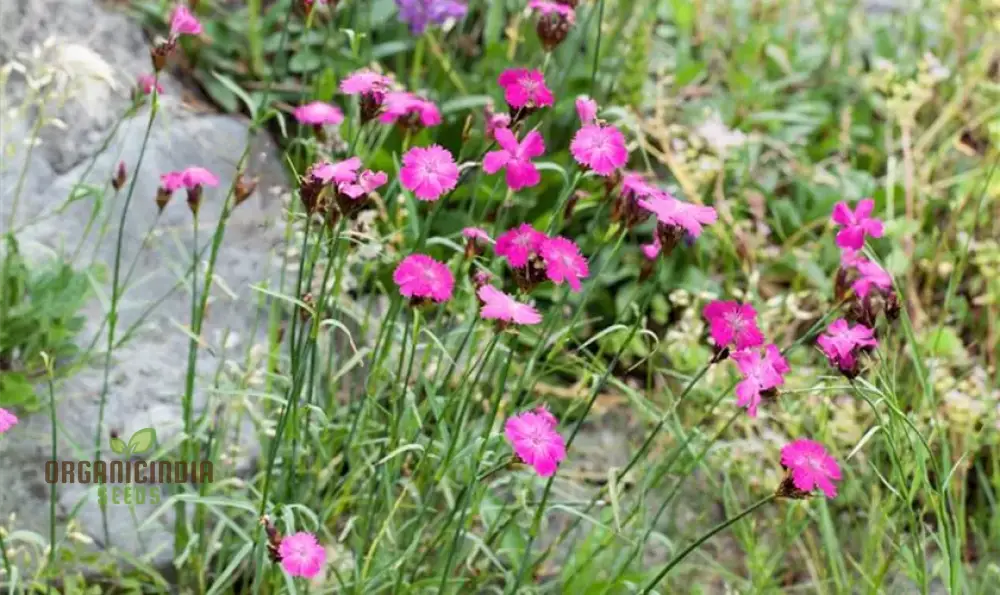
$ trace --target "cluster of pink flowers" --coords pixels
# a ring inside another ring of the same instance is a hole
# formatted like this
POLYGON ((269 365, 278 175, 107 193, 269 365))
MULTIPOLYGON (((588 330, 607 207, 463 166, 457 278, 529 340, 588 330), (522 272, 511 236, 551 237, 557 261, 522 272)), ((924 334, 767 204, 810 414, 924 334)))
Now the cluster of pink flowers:
POLYGON ((349 216, 362 206, 365 200, 378 188, 388 181, 387 173, 368 169, 358 173, 363 164, 360 158, 353 157, 339 162, 319 161, 310 166, 300 184, 299 194, 308 215, 323 211, 329 223, 335 223, 340 216, 349 216))
POLYGON ((193 214, 197 215, 199 209, 203 186, 216 187, 220 181, 211 171, 199 166, 192 166, 180 171, 173 171, 160 175, 160 186, 155 200, 161 212, 168 203, 174 192, 184 187, 187 191, 187 202, 193 214))
POLYGON ((582 289, 581 280, 589 275, 589 268, 587 260, 581 253, 576 243, 564 237, 550 237, 527 223, 509 230, 497 237, 494 253, 504 258, 513 269, 515 278, 522 290, 528 291, 546 278, 558 285, 566 282, 574 292, 578 292, 582 289))

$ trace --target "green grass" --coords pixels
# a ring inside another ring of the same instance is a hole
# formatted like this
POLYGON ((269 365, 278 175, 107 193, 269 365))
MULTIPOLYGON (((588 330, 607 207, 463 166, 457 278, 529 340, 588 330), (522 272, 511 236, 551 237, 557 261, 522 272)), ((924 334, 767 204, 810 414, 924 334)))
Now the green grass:
MULTIPOLYGON (((226 204, 208 249, 183 265, 191 279, 191 339, 183 397, 186 438, 172 456, 219 461, 222 450, 192 406, 195 390, 211 384, 213 404, 236 397, 254 403, 263 456, 253 478, 194 487, 163 504, 176 509, 177 582, 191 593, 393 592, 702 593, 994 593, 1000 581, 1000 426, 998 284, 1000 93, 997 10, 973 1, 928 2, 913 12, 880 14, 856 2, 700 0, 582 2, 566 41, 549 56, 542 51, 522 2, 471 0, 467 19, 414 37, 395 19, 393 2, 342 0, 335 11, 305 19, 288 0, 235 7, 202 1, 198 9, 206 34, 182 41, 174 60, 177 75, 199 86, 222 109, 248 115, 256 131, 277 138, 289 173, 301 176, 314 161, 354 156, 390 177, 364 215, 330 225, 309 224, 293 195, 286 229, 297 263, 285 253, 280 287, 258 287, 269 344, 231 357, 248 371, 242 378, 200 378, 194 371, 209 288, 235 204, 235 180, 222 180, 216 198, 226 204), (648 263, 640 248, 654 237, 650 222, 627 230, 609 217, 612 197, 600 179, 582 172, 567 150, 579 123, 572 103, 579 93, 593 96, 630 142, 630 169, 647 173, 683 200, 712 205, 720 218, 696 241, 648 263), (833 294, 839 257, 829 216, 835 202, 872 197, 887 233, 866 244, 866 254, 888 269, 903 307, 899 320, 878 319, 879 345, 853 381, 840 376, 816 348, 815 337, 847 309, 833 294), (591 269, 580 293, 547 282, 527 294, 544 317, 540 325, 503 329, 479 318, 471 273, 485 269, 512 292, 510 269, 488 248, 470 260, 460 229, 480 224, 494 236, 522 221, 578 241, 591 269), (488 101, 506 108, 495 77, 510 66, 541 68, 557 102, 525 119, 546 138, 539 185, 515 192, 477 166, 493 145, 484 135, 481 111, 488 101), (792 369, 776 399, 765 399, 756 419, 734 404, 735 364, 714 362, 701 308, 713 298, 752 302, 765 335, 783 351, 792 369), (359 120, 357 105, 335 89, 344 75, 364 66, 382 68, 441 107, 442 125, 411 131, 359 120), (557 415, 569 455, 555 476, 545 480, 517 461, 502 432, 508 416, 544 403, 557 415), (836 498, 778 499, 780 447, 799 437, 822 442, 844 471, 836 498), (417 200, 397 180, 405 150, 435 143, 469 163, 457 188, 432 206, 417 200), (399 294, 391 273, 404 255, 424 252, 448 264, 456 279, 454 300, 417 310, 399 294), (312 531, 330 553, 322 578, 309 586, 269 560, 263 515, 283 534, 312 531), (323 144, 290 116, 292 107, 314 99, 338 103, 346 114, 340 143, 323 144), (617 418, 628 427, 599 442, 617 418)), ((4 580, 14 592, 43 592, 52 579, 67 593, 88 592, 75 574, 81 563, 124 592, 161 589, 163 578, 143 563, 127 572, 116 553, 88 554, 55 522, 47 536, 1 528, 4 580)), ((114 262, 107 334, 66 363, 48 366, 56 341, 42 347, 50 382, 29 407, 0 391, 0 404, 21 415, 50 402, 61 380, 95 356, 110 374, 113 352, 134 330, 116 328, 115 308, 130 286, 131 263, 114 262)), ((138 1, 132 6, 152 31, 164 33, 169 6, 138 1)), ((91 266, 76 250, 60 256, 73 268, 91 266)), ((248 163, 249 143, 233 156, 242 172, 248 163)))

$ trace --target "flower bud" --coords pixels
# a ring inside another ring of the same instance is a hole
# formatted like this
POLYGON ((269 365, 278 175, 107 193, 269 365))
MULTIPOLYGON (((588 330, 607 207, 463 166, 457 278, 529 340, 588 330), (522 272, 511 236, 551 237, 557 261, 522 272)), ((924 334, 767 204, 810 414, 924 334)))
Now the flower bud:
POLYGON ((112 186, 115 191, 120 191, 127 181, 127 173, 124 161, 120 161, 115 174, 111 181, 112 186))
POLYGON ((795 499, 807 499, 811 497, 811 493, 800 489, 795 486, 792 476, 791 470, 786 470, 786 473, 775 492, 775 494, 778 498, 795 499))
POLYGON ((187 189, 187 203, 192 214, 197 217, 199 211, 202 194, 202 187, 200 184, 187 189))
POLYGON ((540 15, 537 22, 536 28, 536 32, 543 48, 548 52, 552 51, 560 45, 566 38, 572 24, 572 20, 564 15, 559 13, 553 12, 554 13, 540 15))
POLYGON ((237 206, 249 198, 255 191, 259 182, 259 177, 247 178, 244 174, 240 173, 235 186, 234 195, 234 206, 237 206))
POLYGON ((161 214, 162 212, 169 202, 172 197, 173 193, 165 188, 160 187, 157 192, 156 196, 155 201, 161 214))

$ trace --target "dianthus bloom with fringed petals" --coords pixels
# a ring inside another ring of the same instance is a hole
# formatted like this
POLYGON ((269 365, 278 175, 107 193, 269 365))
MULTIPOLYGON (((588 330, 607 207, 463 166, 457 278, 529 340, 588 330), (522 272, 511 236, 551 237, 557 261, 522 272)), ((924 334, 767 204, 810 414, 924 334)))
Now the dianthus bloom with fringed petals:
POLYGON ((338 189, 340 193, 354 199, 368 195, 378 188, 387 183, 388 179, 386 172, 375 172, 371 170, 366 170, 358 175, 356 180, 352 182, 342 182, 338 184, 338 189))
POLYGON ((471 240, 479 240, 485 242, 493 242, 487 231, 478 227, 464 227, 461 233, 464 237, 471 240))
POLYGON ((771 344, 767 346, 762 355, 759 349, 755 348, 734 352, 732 356, 744 378, 737 385, 735 390, 738 405, 747 408, 749 417, 756 417, 758 408, 762 395, 771 393, 775 388, 784 384, 784 376, 790 369, 785 359, 775 345, 771 344))
POLYGON ((598 109, 598 105, 596 101, 588 96, 584 95, 580 95, 575 102, 576 110, 582 124, 586 125, 594 123, 596 119, 598 109))
POLYGON ((512 323, 522 325, 534 325, 540 323, 542 318, 538 311, 530 305, 519 302, 512 297, 491 285, 484 285, 477 290, 477 295, 482 303, 480 315, 483 319, 496 320, 505 323, 512 323))
POLYGON ((564 237, 556 237, 554 238, 546 238, 541 244, 539 251, 545 263, 547 277, 556 284, 560 284, 565 280, 573 290, 578 293, 581 289, 580 279, 587 277, 589 273, 588 261, 582 255, 576 243, 564 237))
POLYGON ((344 120, 344 116, 342 112, 338 107, 319 101, 314 101, 298 107, 294 111, 294 116, 299 123, 316 126, 329 125, 338 125, 344 120))
POLYGON ((516 69, 507 69, 498 78, 498 84, 504 89, 505 99, 512 109, 531 109, 554 105, 554 96, 545 83, 543 74, 540 70, 516 69))
POLYGON ((861 324, 852 326, 844 319, 838 319, 829 326, 824 334, 817 339, 818 344, 832 365, 836 366, 845 376, 852 378, 858 374, 857 358, 859 350, 874 348, 878 345, 874 335, 874 330, 861 324))
POLYGON ((446 265, 426 255, 420 254, 413 254, 403 259, 394 271, 393 280, 399 287, 401 295, 418 300, 430 299, 440 303, 449 300, 452 296, 454 285, 454 277, 446 265))
POLYGON ((163 93, 164 89, 160 83, 157 80, 156 76, 152 74, 143 74, 137 78, 137 87, 143 95, 148 95, 152 93, 154 89, 159 93, 163 93))
POLYGON ((416 147, 409 150, 403 157, 399 177, 401 183, 403 187, 413 192, 418 199, 428 201, 434 201, 438 199, 444 194, 454 189, 458 181, 459 171, 458 167, 449 151, 438 145, 433 145, 425 148, 416 147))
POLYGON ((278 556, 281 561, 282 568, 292 577, 299 577, 310 579, 318 575, 325 565, 327 555, 324 547, 320 545, 313 534, 306 532, 299 532, 282 538, 278 550, 278 556))
POLYGON ((202 26, 198 19, 193 15, 186 5, 182 4, 178 4, 171 15, 170 34, 171 38, 176 38, 181 35, 200 35, 202 32, 202 26))
POLYGON ((187 168, 181 172, 181 179, 185 188, 192 189, 202 186, 214 187, 218 185, 219 181, 217 177, 210 171, 202 167, 194 166, 187 168))
POLYGON ((1 434, 7 431, 17 424, 19 420, 13 413, 0 407, 0 434, 1 434))
POLYGON ((737 349, 745 349, 762 345, 764 341, 764 337, 757 325, 756 318, 757 314, 752 305, 729 301, 716 300, 709 303, 703 310, 703 314, 710 324, 710 333, 718 349, 729 347, 737 349))
POLYGON ((837 488, 835 483, 842 479, 841 471, 835 459, 829 455, 823 445, 813 440, 799 439, 784 446, 781 451, 781 464, 788 469, 792 486, 783 485, 779 490, 779 496, 795 498, 804 498, 818 488, 829 498, 837 497, 837 488))
POLYGON ((658 221, 657 232, 659 240, 663 248, 669 252, 680 240, 685 232, 692 238, 698 238, 702 231, 702 226, 715 223, 717 219, 717 213, 713 208, 684 202, 674 198, 664 191, 655 196, 637 201, 639 206, 650 211, 656 216, 658 221))
POLYGON ((540 477, 550 477, 555 473, 560 462, 565 459, 566 453, 565 441, 555 428, 557 419, 547 410, 542 414, 530 411, 521 413, 508 419, 505 425, 505 435, 519 458, 525 463, 533 467, 540 477))
POLYGON ((579 129, 572 140, 570 146, 570 151, 574 158, 579 164, 588 168, 602 176, 609 176, 628 162, 628 152, 623 134, 614 126, 597 124, 587 124, 579 129))
POLYGON ((326 184, 335 182, 340 183, 349 183, 355 181, 357 177, 357 172, 363 163, 359 157, 353 157, 339 162, 319 162, 313 165, 307 173, 307 177, 311 177, 326 184))
POLYGON ((342 92, 348 95, 360 95, 377 91, 383 91, 392 85, 392 81, 386 76, 367 69, 362 69, 350 74, 341 81, 339 87, 342 92))
POLYGON ((870 199, 864 199, 859 202, 856 208, 853 212, 847 203, 842 201, 835 205, 831 219, 842 228, 837 234, 836 242, 839 247, 857 250, 861 249, 866 235, 875 238, 881 238, 884 232, 884 227, 881 221, 870 216, 874 208, 874 201, 870 199))
POLYGON ((630 228, 643 222, 650 216, 650 211, 638 205, 639 199, 654 197, 661 195, 663 191, 647 181, 644 175, 638 172, 627 171, 622 177, 621 188, 613 202, 611 215, 612 221, 620 221, 625 225, 630 228))
POLYGON ((510 229, 497 237, 495 249, 496 254, 505 258, 512 267, 519 268, 527 265, 530 257, 538 252, 547 236, 526 222, 517 227, 510 229))
POLYGON ((859 276, 852 285, 853 289, 859 296, 864 297, 868 295, 873 286, 885 292, 887 292, 892 289, 892 278, 883 268, 874 262, 866 259, 860 259, 855 266, 858 272, 859 276))
POLYGON ((509 129, 501 128, 494 131, 496 141, 500 145, 501 150, 487 152, 483 160, 483 168, 486 173, 491 174, 495 173, 501 169, 506 167, 506 181, 511 190, 517 190, 536 185, 541 179, 540 173, 530 159, 543 155, 545 148, 544 142, 540 133, 536 131, 529 132, 520 143, 509 129))
POLYGON ((387 124, 398 123, 408 127, 413 127, 419 124, 425 127, 437 126, 442 121, 440 113, 436 105, 432 102, 406 91, 393 91, 385 94, 383 102, 383 112, 379 120, 387 124))

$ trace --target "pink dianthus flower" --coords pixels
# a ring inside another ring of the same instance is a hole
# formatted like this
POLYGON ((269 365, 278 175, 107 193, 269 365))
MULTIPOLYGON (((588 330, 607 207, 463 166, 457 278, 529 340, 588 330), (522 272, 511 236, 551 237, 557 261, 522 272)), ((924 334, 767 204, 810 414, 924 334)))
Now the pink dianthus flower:
POLYGON ((556 471, 559 464, 566 456, 565 442, 554 426, 555 418, 547 410, 544 415, 534 412, 524 412, 508 419, 505 425, 505 435, 519 458, 527 464, 533 466, 540 477, 551 477, 556 471))
POLYGON ((763 345, 764 337, 756 323, 756 312, 752 305, 739 303, 734 301, 723 301, 717 300, 709 303, 704 309, 703 314, 710 324, 710 332, 713 339, 719 349, 730 347, 740 350, 763 345))
POLYGON ((874 337, 874 331, 870 328, 860 324, 851 327, 845 319, 841 318, 832 323, 827 329, 826 334, 821 335, 816 341, 832 365, 836 366, 844 373, 851 376, 857 373, 857 353, 860 349, 877 347, 877 341, 874 337))
POLYGON ((326 562, 326 551, 313 534, 306 532, 299 532, 292 535, 287 536, 282 539, 278 548, 278 554, 283 568, 290 576, 310 579, 319 574, 326 562))
POLYGON ((137 78, 137 86, 142 93, 142 94, 147 95, 151 94, 154 88, 159 94, 164 92, 163 86, 158 81, 155 75, 151 74, 143 74, 137 78))
POLYGON ((545 263, 547 277, 556 284, 560 284, 565 280, 573 290, 578 293, 581 289, 580 279, 587 277, 589 273, 588 261, 582 255, 576 243, 564 237, 545 238, 541 243, 539 251, 545 263))
POLYGON ((504 89, 505 99, 511 108, 518 109, 526 108, 530 109, 554 105, 554 96, 545 83, 543 73, 539 70, 518 69, 506 69, 498 78, 498 84, 504 89))
POLYGON ((511 190, 515 190, 536 185, 541 179, 540 172, 530 160, 543 154, 545 149, 544 141, 540 133, 536 131, 529 132, 520 143, 509 129, 505 128, 494 129, 495 139, 502 149, 488 152, 483 159, 483 168, 486 173, 492 174, 506 167, 506 181, 511 190))
POLYGON ((761 395, 783 384, 785 375, 789 370, 788 364, 776 346, 772 344, 767 346, 762 357, 760 350, 755 348, 734 352, 732 357, 743 375, 743 380, 738 383, 736 387, 737 404, 747 408, 750 417, 756 417, 761 395))
POLYGON ((461 233, 466 239, 473 240, 479 240, 485 242, 492 242, 492 239, 487 231, 478 227, 464 227, 461 233))
POLYGON ((1 434, 7 431, 17 424, 19 420, 13 413, 0 407, 0 434, 1 434))
POLYGON ((428 256, 421 254, 413 254, 403 259, 394 271, 393 280, 399 286, 401 295, 411 298, 420 299, 431 299, 437 302, 445 302, 451 298, 454 286, 454 277, 446 265, 428 256))
POLYGON ((586 125, 594 123, 597 115, 598 105, 595 100, 585 95, 581 95, 576 100, 575 104, 577 113, 580 119, 582 124, 586 125))
POLYGON ((385 76, 367 69, 362 69, 350 74, 341 81, 339 87, 342 92, 348 95, 361 95, 385 90, 389 88, 391 84, 391 80, 385 76))
POLYGON ((541 316, 536 309, 527 304, 520 303, 512 297, 491 285, 484 285, 477 290, 477 295, 482 302, 480 314, 483 319, 490 319, 508 323, 512 323, 524 325, 533 325, 541 322, 541 316))
MULTIPOLYGON (((690 236, 696 238, 701 234, 702 226, 715 223, 717 216, 715 209, 706 206, 696 205, 678 200, 665 193, 660 193, 659 195, 638 201, 639 206, 648 210, 656 216, 660 224, 664 226, 681 228, 690 236)), ((661 243, 667 244, 661 237, 661 243)))
POLYGON ((188 189, 194 189, 201 186, 205 186, 214 187, 218 185, 219 181, 217 177, 210 171, 204 168, 196 166, 185 168, 181 173, 181 180, 184 186, 188 189))
POLYGON ((586 124, 576 132, 570 144, 570 152, 578 163, 592 170, 602 176, 609 176, 628 162, 628 154, 624 137, 615 126, 596 124, 586 124))
POLYGON ((171 38, 175 39, 181 35, 200 35, 202 32, 202 26, 198 19, 194 16, 185 4, 181 3, 176 6, 171 16, 170 33, 171 38))
POLYGON ((387 183, 388 178, 386 173, 381 171, 375 172, 371 170, 366 170, 357 176, 357 180, 353 182, 341 182, 338 186, 339 192, 347 196, 352 199, 356 199, 362 196, 366 196, 378 188, 387 183))
POLYGON ((874 201, 870 199, 865 199, 860 201, 853 213, 846 202, 838 202, 833 209, 832 220, 843 228, 837 233, 836 240, 837 245, 846 248, 857 250, 861 249, 866 235, 876 238, 882 237, 884 230, 883 222, 870 216, 874 208, 874 201))
POLYGON ((314 101, 298 107, 294 111, 294 116, 299 123, 316 126, 329 125, 338 125, 344 120, 344 116, 342 112, 338 107, 319 101, 314 101))
POLYGON ((357 170, 361 167, 362 163, 361 159, 357 157, 353 157, 336 163, 324 162, 318 162, 312 165, 307 173, 307 177, 318 181, 322 183, 327 184, 334 182, 339 183, 353 183, 357 178, 357 170))
POLYGON ((804 492, 811 492, 818 488, 829 498, 834 498, 837 494, 836 482, 842 479, 841 471, 835 459, 829 455, 822 444, 808 439, 799 439, 784 446, 781 451, 781 464, 790 470, 792 480, 795 488, 804 492))
POLYGON ((399 122, 408 125, 414 125, 418 123, 425 127, 432 127, 440 124, 442 120, 437 106, 432 102, 405 91, 393 91, 385 94, 383 104, 384 110, 379 121, 389 124, 399 122))
POLYGON ((425 148, 415 147, 409 150, 403 157, 399 178, 403 187, 413 192, 418 199, 428 201, 433 201, 455 188, 458 180, 459 170, 450 152, 439 145, 433 145, 425 148))
POLYGON ((518 268, 526 266, 531 256, 538 253, 547 236, 527 223, 523 223, 519 226, 511 229, 497 237, 495 249, 496 254, 506 258, 511 267, 518 268))
POLYGON ((888 273, 880 266, 874 262, 862 258, 857 261, 855 265, 859 275, 852 285, 855 292, 861 297, 867 296, 873 286, 885 291, 892 289, 892 279, 888 273))

